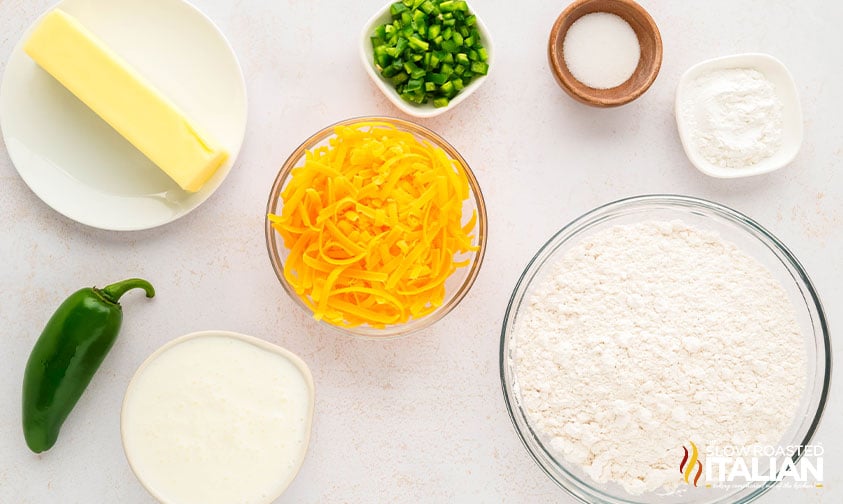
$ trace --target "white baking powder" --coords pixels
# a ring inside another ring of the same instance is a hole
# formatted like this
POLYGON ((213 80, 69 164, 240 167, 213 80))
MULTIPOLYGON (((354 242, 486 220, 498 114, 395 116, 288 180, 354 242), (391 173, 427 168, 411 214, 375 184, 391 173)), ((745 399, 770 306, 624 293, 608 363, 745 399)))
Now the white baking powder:
POLYGON ((782 286, 763 265, 715 233, 695 229, 680 222, 652 221, 598 231, 566 252, 543 278, 539 278, 514 326, 511 357, 516 391, 529 421, 550 448, 598 482, 616 482, 631 494, 673 489, 682 481, 679 467, 684 447, 692 440, 701 448, 719 446, 777 445, 792 421, 807 381, 805 344, 792 307, 782 286))
POLYGON ((631 26, 622 18, 614 14, 603 12, 595 12, 581 17, 570 26, 563 41, 563 58, 568 69, 577 80, 590 87, 598 89, 606 89, 618 86, 630 78, 638 65, 640 57, 640 48, 637 36, 631 26))
POLYGON ((704 73, 692 81, 681 98, 680 111, 687 126, 693 146, 708 162, 723 168, 740 168, 752 166, 774 155, 781 146, 783 134, 782 102, 776 93, 774 85, 759 70, 744 68, 731 68, 704 73))

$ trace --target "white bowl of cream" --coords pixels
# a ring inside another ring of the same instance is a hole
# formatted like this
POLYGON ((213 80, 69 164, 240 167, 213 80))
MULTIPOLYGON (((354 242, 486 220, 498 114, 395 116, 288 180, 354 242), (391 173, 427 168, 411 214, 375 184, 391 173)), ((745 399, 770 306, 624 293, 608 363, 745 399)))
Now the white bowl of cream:
POLYGON ((681 78, 676 92, 675 113, 679 135, 684 149, 691 163, 705 174, 719 178, 736 178, 766 173, 779 169, 793 161, 801 146, 803 135, 802 112, 795 84, 791 75, 782 62, 767 54, 739 54, 704 61, 688 69, 681 78))
POLYGON ((122 440, 128 462, 140 482, 156 499, 165 504, 267 504, 276 499, 292 481, 303 462, 309 441, 314 405, 314 385, 309 369, 301 359, 286 350, 254 337, 223 331, 205 331, 182 336, 164 345, 143 362, 130 382, 124 398, 121 417, 122 440))

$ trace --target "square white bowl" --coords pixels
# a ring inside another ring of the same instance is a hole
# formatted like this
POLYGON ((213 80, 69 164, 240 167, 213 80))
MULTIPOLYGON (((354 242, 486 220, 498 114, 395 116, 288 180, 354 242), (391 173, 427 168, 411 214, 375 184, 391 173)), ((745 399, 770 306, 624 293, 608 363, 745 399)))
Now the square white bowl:
MULTIPOLYGON (((379 74, 374 65, 372 44, 370 38, 377 26, 391 21, 390 8, 394 2, 390 2, 376 13, 372 17, 364 26, 361 34, 359 50, 361 61, 366 71, 374 83, 395 106, 408 115, 419 118, 429 118, 437 116, 454 108, 477 90, 488 78, 489 74, 477 77, 451 100, 447 106, 439 108, 434 107, 430 102, 419 105, 410 103, 402 99, 395 89, 393 85, 379 74)), ((483 46, 487 50, 488 58, 489 72, 492 72, 494 53, 491 37, 487 28, 480 17, 474 9, 470 8, 471 12, 476 18, 476 27, 480 35, 483 46)))
POLYGON ((704 61, 693 66, 684 73, 680 79, 677 90, 674 111, 681 142, 688 158, 697 169, 710 176, 718 178, 737 178, 768 173, 783 167, 793 161, 800 149, 803 137, 802 113, 797 91, 793 78, 783 63, 770 55, 758 53, 747 53, 716 58, 704 61), (733 68, 745 68, 757 70, 773 83, 775 91, 783 106, 782 111, 783 131, 782 142, 775 154, 751 166, 740 168, 726 168, 713 164, 699 153, 690 137, 691 131, 681 111, 681 104, 690 84, 699 76, 707 72, 733 68))

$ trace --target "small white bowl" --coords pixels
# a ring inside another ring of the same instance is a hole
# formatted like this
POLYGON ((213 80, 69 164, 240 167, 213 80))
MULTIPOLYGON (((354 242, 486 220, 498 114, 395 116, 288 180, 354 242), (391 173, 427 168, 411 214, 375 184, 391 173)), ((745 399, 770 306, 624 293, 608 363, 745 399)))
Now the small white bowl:
POLYGON ((675 104, 675 114, 679 135, 687 157, 696 168, 707 175, 718 178, 737 178, 768 173, 783 167, 793 161, 800 149, 803 137, 802 113, 797 91, 793 78, 783 63, 770 55, 758 53, 747 53, 716 58, 704 61, 693 66, 684 73, 680 79, 677 90, 675 104), (747 68, 759 71, 774 84, 775 90, 783 106, 782 112, 783 130, 782 144, 774 155, 759 162, 754 165, 742 168, 725 168, 711 163, 697 151, 690 136, 691 132, 681 110, 681 103, 689 85, 699 76, 707 72, 733 68, 747 68))
MULTIPOLYGON (((365 25, 361 33, 359 50, 361 61, 366 71, 374 83, 395 106, 408 115, 419 118, 429 118, 437 116, 454 108, 477 90, 488 78, 489 74, 477 77, 453 98, 446 107, 436 108, 430 103, 419 105, 410 103, 402 99, 390 82, 381 77, 374 66, 372 44, 370 39, 376 27, 391 20, 390 9, 392 3, 388 3, 374 15, 365 25)), ((494 53, 492 41, 488 29, 471 5, 470 9, 476 18, 476 26, 488 55, 489 72, 493 71, 494 63, 494 53)))
MULTIPOLYGON (((298 356, 283 348, 252 336, 227 331, 213 330, 188 334, 170 341, 155 351, 141 364, 128 384, 121 411, 121 436, 125 455, 130 467, 142 486, 162 504, 176 504, 186 497, 172 482, 180 481, 184 484, 196 480, 184 474, 177 475, 175 480, 164 476, 156 469, 138 452, 140 433, 148 432, 151 426, 145 417, 146 413, 139 404, 149 403, 154 398, 155 408, 165 410, 167 414, 181 414, 182 426, 188 426, 195 432, 213 437, 218 434, 225 417, 218 415, 206 422, 195 423, 197 412, 194 408, 209 400, 198 397, 187 403, 178 398, 187 394, 189 390, 198 389, 195 363, 184 361, 184 370, 172 381, 167 381, 170 390, 155 395, 145 394, 144 402, 137 404, 141 382, 161 383, 168 373, 161 371, 160 363, 165 354, 173 352, 184 358, 186 345, 191 345, 202 339, 215 339, 241 342, 258 350, 274 354, 287 361, 292 368, 297 371, 306 390, 305 413, 300 417, 296 417, 291 410, 286 412, 291 422, 298 422, 302 431, 295 458, 284 470, 277 473, 277 482, 273 491, 261 496, 260 502, 268 503, 278 498, 292 482, 304 462, 310 438, 315 403, 314 384, 310 369, 298 356)), ((242 363, 231 362, 216 369, 216 378, 224 378, 226 373, 238 372, 242 363)), ((226 391, 215 390, 215 401, 228 405, 233 388, 226 391)), ((260 388, 280 386, 277 381, 272 384, 250 384, 242 390, 253 395, 260 388)), ((244 416, 252 413, 252 405, 259 404, 259 398, 251 402, 238 403, 244 416)), ((232 435, 223 439, 235 445, 244 437, 231 425, 232 435)), ((176 439, 173 444, 183 451, 197 440, 176 439)), ((266 370, 267 362, 260 360, 255 364, 266 370)), ((211 354, 215 360, 220 358, 218 351, 211 354)), ((172 359, 163 369, 173 368, 172 359)), ((168 433, 158 431, 156 436, 164 436, 168 433)), ((224 464, 232 462, 221 458, 220 463, 224 464)), ((234 478, 238 477, 235 464, 235 474, 228 474, 234 478)), ((269 396, 258 394, 265 400, 269 396)), ((249 446, 247 436, 244 446, 249 446)))

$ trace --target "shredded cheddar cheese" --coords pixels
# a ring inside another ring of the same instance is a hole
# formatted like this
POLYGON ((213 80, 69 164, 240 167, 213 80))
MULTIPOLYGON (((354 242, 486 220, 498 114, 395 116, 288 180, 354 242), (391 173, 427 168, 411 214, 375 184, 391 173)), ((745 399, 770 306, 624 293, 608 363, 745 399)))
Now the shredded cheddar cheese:
POLYGON ((280 214, 267 216, 289 251, 283 275, 306 305, 313 309, 314 317, 339 326, 352 327, 365 324, 378 328, 428 315, 442 305, 445 297, 445 281, 456 269, 470 264, 465 254, 476 250, 471 233, 477 223, 476 211, 463 223, 463 205, 470 195, 465 168, 441 149, 385 122, 363 122, 336 128, 328 144, 306 152, 304 164, 293 169, 289 181, 280 194, 284 205, 280 214))

